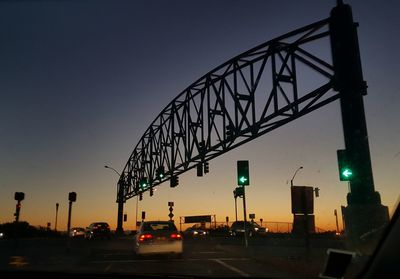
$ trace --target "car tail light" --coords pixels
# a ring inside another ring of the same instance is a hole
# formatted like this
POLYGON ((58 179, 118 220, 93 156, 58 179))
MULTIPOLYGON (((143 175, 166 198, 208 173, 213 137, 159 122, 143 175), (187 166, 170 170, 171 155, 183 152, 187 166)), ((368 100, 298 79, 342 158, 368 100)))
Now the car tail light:
POLYGON ((174 233, 170 235, 170 238, 176 240, 181 240, 182 238, 182 236, 178 233, 174 233))
POLYGON ((153 235, 151 234, 141 234, 139 237, 139 241, 143 242, 144 241, 153 239, 153 235))

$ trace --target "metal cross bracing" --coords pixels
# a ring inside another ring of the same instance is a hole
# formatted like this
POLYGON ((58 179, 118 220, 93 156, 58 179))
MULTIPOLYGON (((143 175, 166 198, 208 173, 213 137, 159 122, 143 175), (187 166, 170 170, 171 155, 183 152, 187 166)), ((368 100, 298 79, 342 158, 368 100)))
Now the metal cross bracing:
POLYGON ((296 30, 255 47, 235 57, 211 71, 192 84, 168 104, 147 129, 132 153, 122 173, 118 185, 123 192, 118 195, 117 202, 126 200, 144 192, 159 184, 200 165, 228 151, 275 129, 339 98, 339 93, 333 90, 334 80, 334 72, 330 56, 329 37, 329 19, 325 19, 296 30), (142 186, 141 181, 146 181, 146 186, 142 186), (163 173, 162 179, 157 175, 163 173))

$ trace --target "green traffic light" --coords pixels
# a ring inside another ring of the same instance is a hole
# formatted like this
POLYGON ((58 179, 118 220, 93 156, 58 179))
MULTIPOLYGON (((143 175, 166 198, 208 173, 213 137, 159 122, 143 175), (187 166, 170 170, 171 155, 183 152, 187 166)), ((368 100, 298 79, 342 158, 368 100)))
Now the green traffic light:
POLYGON ((238 185, 242 185, 242 186, 251 184, 249 182, 250 179, 249 174, 249 162, 244 160, 240 161, 237 161, 237 181, 238 185))
POLYGON ((246 177, 242 176, 243 177, 240 177, 239 181, 243 183, 245 183, 248 179, 246 177))
POLYGON ((351 178, 353 174, 352 170, 348 168, 346 168, 342 171, 342 175, 346 178, 351 178))

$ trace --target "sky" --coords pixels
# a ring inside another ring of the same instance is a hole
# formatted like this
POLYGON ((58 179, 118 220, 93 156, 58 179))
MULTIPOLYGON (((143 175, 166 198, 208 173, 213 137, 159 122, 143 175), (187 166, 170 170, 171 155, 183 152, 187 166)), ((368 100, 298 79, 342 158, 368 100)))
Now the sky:
MULTIPOLYGON (((37 226, 55 225, 56 203, 60 204, 58 215, 58 230, 66 230, 68 211, 68 193, 73 191, 78 194, 72 210, 72 226, 85 227, 96 221, 107 221, 115 230, 117 217, 116 186, 118 176, 113 170, 104 168, 106 164, 121 173, 133 149, 148 126, 168 103, 188 86, 209 71, 233 57, 255 46, 295 29, 328 17, 336 1, 252 1, 145 1, 0 1, 0 223, 13 221, 15 208, 14 192, 25 192, 20 219, 37 226)), ((338 181, 336 150, 344 147, 339 101, 337 101, 210 161, 210 173, 199 179, 194 169, 180 176, 180 185, 172 190, 167 183, 161 184, 151 199, 147 192, 138 206, 139 212, 146 211, 146 219, 168 219, 168 201, 174 201, 175 221, 179 222, 179 216, 202 215, 215 215, 218 222, 224 222, 227 215, 231 221, 235 218, 233 192, 236 180, 236 160, 249 160, 251 183, 246 189, 247 212, 271 222, 293 222, 290 205, 290 180, 297 168, 304 166, 295 177, 295 185, 307 185, 320 188, 320 196, 314 200, 316 226, 325 229, 335 229, 334 209, 346 204, 347 183, 338 181)), ((353 9, 353 17, 359 24, 358 32, 364 78, 368 85, 368 94, 364 99, 375 186, 383 201, 391 213, 399 200, 400 162, 400 100, 398 74, 400 39, 399 1, 353 1, 347 0, 353 9)), ((127 201, 124 210, 128 217, 123 229, 133 229, 135 222, 136 197, 127 201)), ((239 218, 243 215, 239 202, 239 218)))

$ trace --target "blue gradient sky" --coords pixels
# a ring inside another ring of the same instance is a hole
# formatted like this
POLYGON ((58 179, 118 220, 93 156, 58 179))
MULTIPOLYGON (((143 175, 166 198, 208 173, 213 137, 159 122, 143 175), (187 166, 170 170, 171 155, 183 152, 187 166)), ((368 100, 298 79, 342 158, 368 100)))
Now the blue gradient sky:
MULTIPOLYGON (((54 224, 56 202, 60 203, 58 229, 66 229, 68 192, 75 191, 78 196, 73 209, 73 226, 85 226, 94 221, 108 221, 115 229, 117 206, 115 202, 117 175, 102 166, 109 165, 121 172, 134 147, 149 124, 172 99, 199 77, 239 53, 289 31, 327 17, 336 1, 201 1, 12 1, 0 2, 0 223, 12 221, 15 207, 14 191, 26 192, 20 219, 35 225, 54 224)), ((320 187, 320 197, 315 201, 316 226, 326 228, 335 228, 333 211, 346 203, 347 184, 338 180, 336 150, 344 147, 339 103, 335 102, 210 162, 210 174, 202 178, 197 178, 194 170, 180 176, 180 186, 171 190, 168 183, 162 184, 151 199, 146 194, 138 209, 146 211, 148 219, 167 219, 167 201, 175 201, 175 216, 214 214, 221 223, 227 216, 234 220, 234 206, 232 192, 235 186, 236 160, 249 159, 252 185, 247 188, 248 212, 269 221, 292 221, 288 181, 299 166, 305 167, 296 175, 295 184, 320 187)), ((368 94, 364 99, 376 189, 381 193, 383 203, 392 209, 398 200, 400 175, 399 75, 400 23, 398 1, 361 1, 345 1, 352 5, 354 18, 361 24, 358 30, 364 76, 368 84, 368 94)), ((136 198, 127 202, 125 208, 128 218, 125 229, 133 229, 136 198)))

